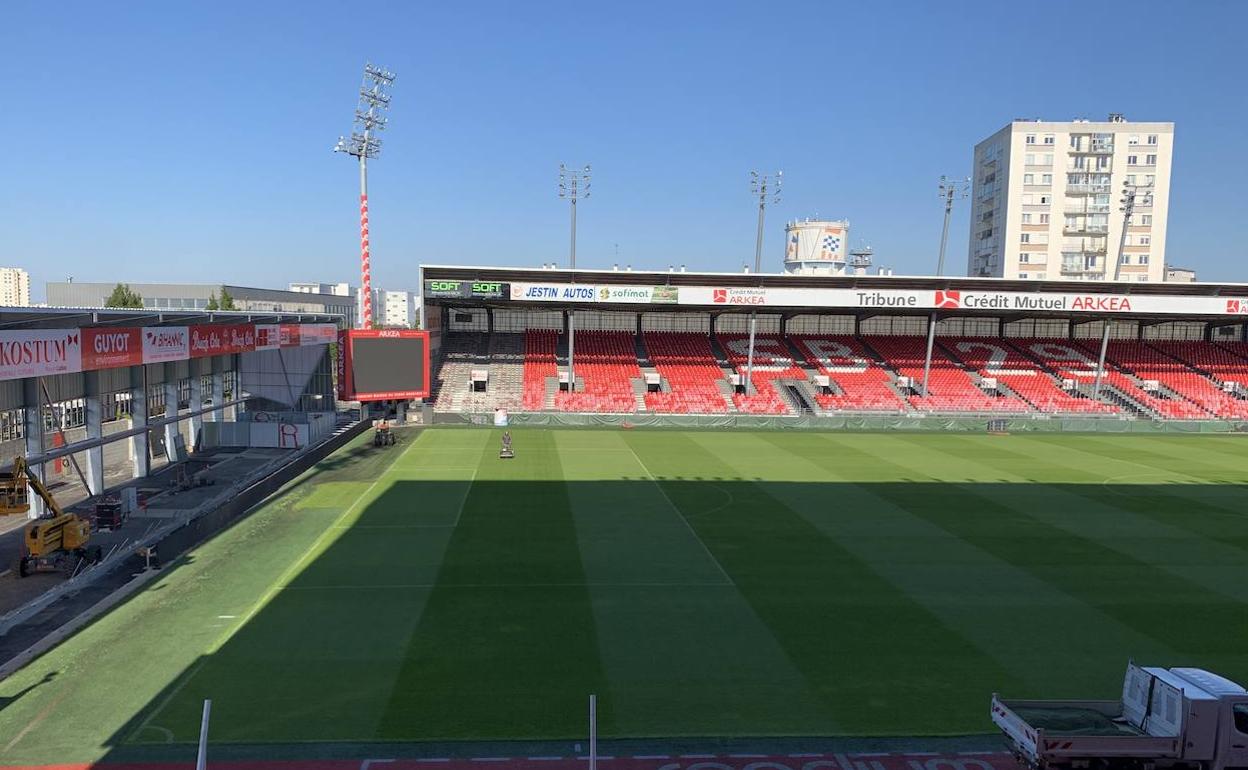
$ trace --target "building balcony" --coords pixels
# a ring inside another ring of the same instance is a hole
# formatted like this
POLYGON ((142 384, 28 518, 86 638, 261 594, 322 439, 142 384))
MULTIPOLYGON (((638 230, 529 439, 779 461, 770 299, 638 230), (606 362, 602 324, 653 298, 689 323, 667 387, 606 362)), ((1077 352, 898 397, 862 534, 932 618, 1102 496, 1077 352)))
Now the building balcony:
POLYGON ((1069 195, 1103 194, 1107 194, 1111 192, 1111 185, 1107 184, 1068 184, 1065 189, 1065 193, 1069 195))
POLYGON ((1070 154, 1095 155, 1111 155, 1114 150, 1113 144, 1095 143, 1086 146, 1074 147, 1069 149, 1070 154))
POLYGON ((1074 236, 1103 236, 1108 234, 1108 225, 1092 224, 1067 224, 1063 226, 1063 234, 1074 236))
POLYGON ((1083 206, 1075 205, 1067 205, 1064 209, 1064 213, 1073 215, 1088 214, 1109 214, 1111 208, 1109 204, 1088 204, 1083 206))

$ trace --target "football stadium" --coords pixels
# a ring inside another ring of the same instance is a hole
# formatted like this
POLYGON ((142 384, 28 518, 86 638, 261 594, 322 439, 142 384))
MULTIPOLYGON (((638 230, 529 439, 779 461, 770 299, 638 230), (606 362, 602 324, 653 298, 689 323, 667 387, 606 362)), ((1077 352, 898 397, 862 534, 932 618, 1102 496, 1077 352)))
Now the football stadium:
MULTIPOLYGON (((608 767, 763 766, 923 770, 926 756, 979 769, 1013 764, 988 711, 995 692, 1026 698, 1119 697, 1127 660, 1194 666, 1247 680, 1245 585, 1248 375, 1247 290, 1233 285, 1079 287, 989 280, 564 271, 424 266, 424 332, 340 332, 335 354, 321 326, 296 331, 297 317, 225 336, 234 346, 203 347, 220 316, 190 326, 187 360, 130 367, 164 367, 165 424, 192 428, 189 460, 172 454, 157 479, 206 452, 230 452, 231 424, 251 423, 246 458, 274 425, 279 467, 220 493, 167 531, 148 526, 69 579, 80 592, 8 609, 0 696, 0 765, 172 765, 192 759, 212 702, 207 744, 226 767, 359 767, 373 761, 574 765, 592 749, 608 767), (284 447, 282 426, 323 391, 332 358, 342 404, 360 399, 362 412, 284 447), (188 412, 178 374, 220 397, 188 412), (159 565, 144 548, 159 539, 159 565)), ((42 373, 59 399, 126 362, 81 359, 98 373, 42 373)), ((88 436, 31 458, 53 485, 55 458, 94 452, 88 436)), ((152 399, 135 385, 134 404, 152 399)))

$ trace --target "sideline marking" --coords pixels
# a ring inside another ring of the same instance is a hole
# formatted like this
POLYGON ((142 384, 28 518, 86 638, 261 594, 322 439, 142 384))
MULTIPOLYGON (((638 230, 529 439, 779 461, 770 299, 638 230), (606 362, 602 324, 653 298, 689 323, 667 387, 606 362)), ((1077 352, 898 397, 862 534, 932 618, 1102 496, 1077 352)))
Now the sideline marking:
POLYGON ((53 712, 59 704, 69 693, 68 689, 50 702, 20 731, 5 745, 4 749, 6 752, 13 748, 16 744, 30 732, 46 720, 53 712))
POLYGON ((296 561, 285 570, 279 576, 244 615, 201 655, 199 661, 182 675, 181 679, 128 737, 132 738, 149 726, 151 722, 194 677, 210 657, 218 651, 275 596, 290 579, 294 577, 307 559, 322 543, 325 539, 373 490, 402 457, 426 435, 423 431, 414 440, 408 443, 403 452, 395 456, 385 470, 357 497, 355 501, 326 528, 321 533, 296 561))
MULTIPOLYGON (((682 511, 670 498, 661 484, 655 477, 644 462, 631 446, 625 441, 628 450, 675 513, 704 551, 710 560, 717 568, 726 581, 726 585, 736 586, 735 582, 694 529, 682 511)), ((701 758, 703 755, 695 755, 701 758)), ((714 755, 704 755, 707 757, 714 755)))

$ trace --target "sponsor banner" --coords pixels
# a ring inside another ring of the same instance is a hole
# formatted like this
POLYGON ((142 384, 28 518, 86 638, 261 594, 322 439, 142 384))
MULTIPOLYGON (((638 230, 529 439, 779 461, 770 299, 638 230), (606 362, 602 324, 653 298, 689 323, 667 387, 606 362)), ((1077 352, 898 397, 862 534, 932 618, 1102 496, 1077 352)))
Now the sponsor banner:
POLYGON ((598 287, 590 285, 555 284, 539 283, 510 283, 510 299, 517 301, 556 302, 585 302, 592 303, 597 301, 598 287))
POLYGON ((83 371, 131 366, 143 363, 143 353, 142 330, 138 328, 83 328, 81 332, 82 350, 81 359, 83 371))
POLYGON ((767 288, 699 286, 665 287, 552 284, 511 283, 511 299, 518 301, 562 303, 581 302, 588 303, 677 304, 684 306, 726 306, 796 308, 809 307, 857 309, 964 310, 991 312, 1037 312, 1113 314, 1148 314, 1186 316, 1248 315, 1248 298, 1204 297, 1085 293, 1017 292, 962 290, 767 288))
POLYGON ((510 291, 509 283, 504 282, 452 280, 426 280, 423 292, 425 298, 460 298, 483 299, 504 299, 509 297, 510 291))
POLYGON ((347 354, 349 343, 349 331, 344 329, 337 332, 336 374, 338 401, 348 401, 348 395, 353 390, 350 380, 350 371, 346 365, 347 354))
POLYGON ((82 370, 82 350, 80 329, 11 331, 0 331, 0 380, 5 380, 77 372, 82 370))
POLYGON ((300 345, 300 324, 281 324, 279 328, 280 347, 296 347, 300 345))
POLYGON ((307 346, 334 343, 338 338, 338 330, 336 324, 304 324, 299 327, 299 346, 307 346))
POLYGON ((185 360, 190 357, 189 336, 189 327, 145 327, 141 329, 142 343, 142 363, 153 363, 185 360))
POLYGON ((251 351, 255 348, 255 327, 250 324, 235 324, 233 325, 195 325, 190 327, 190 358, 197 358, 251 351))
POLYGON ((254 350, 266 350, 279 348, 281 345, 280 332, 280 325, 257 324, 255 327, 255 337, 254 350))

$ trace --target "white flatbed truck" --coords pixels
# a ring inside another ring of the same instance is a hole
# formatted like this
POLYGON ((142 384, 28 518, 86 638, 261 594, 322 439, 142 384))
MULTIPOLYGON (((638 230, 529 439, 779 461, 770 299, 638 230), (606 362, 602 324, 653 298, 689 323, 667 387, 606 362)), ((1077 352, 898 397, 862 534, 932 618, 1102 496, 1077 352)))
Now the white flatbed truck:
POLYGON ((1034 770, 1056 770, 1090 768, 1094 770, 1248 770, 1248 690, 1233 681, 1202 669, 1142 667, 1129 662, 1120 701, 1007 700, 993 694, 990 717, 1007 738, 1019 763, 1034 770))

